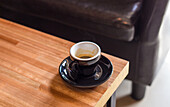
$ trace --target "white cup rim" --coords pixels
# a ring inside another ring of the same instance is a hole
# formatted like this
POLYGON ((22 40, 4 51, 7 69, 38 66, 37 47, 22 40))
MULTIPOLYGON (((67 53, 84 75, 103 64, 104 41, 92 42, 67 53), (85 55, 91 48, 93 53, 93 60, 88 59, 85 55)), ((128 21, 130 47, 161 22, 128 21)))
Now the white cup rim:
POLYGON ((75 59, 81 61, 87 61, 92 60, 96 58, 101 55, 101 49, 100 48, 96 43, 88 41, 81 41, 83 42, 79 42, 73 45, 70 50, 70 55, 75 59), (87 59, 77 57, 74 53, 73 55, 73 48, 77 46, 78 45, 83 44, 84 43, 89 43, 95 45, 98 49, 98 51, 96 55, 90 58, 85 58, 87 59))

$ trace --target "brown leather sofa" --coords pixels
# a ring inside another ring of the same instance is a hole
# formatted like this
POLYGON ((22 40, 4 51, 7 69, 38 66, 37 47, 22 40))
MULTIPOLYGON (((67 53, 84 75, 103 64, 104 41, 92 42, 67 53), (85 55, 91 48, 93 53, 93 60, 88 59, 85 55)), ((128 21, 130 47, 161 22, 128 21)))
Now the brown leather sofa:
POLYGON ((157 59, 159 48, 159 38, 158 34, 162 20, 166 7, 168 0, 1 0, 0 5, 0 17, 34 28, 63 38, 71 41, 76 42, 84 40, 88 40, 93 41, 100 45, 103 51, 116 56, 126 59, 130 61, 130 72, 126 79, 131 79, 133 83, 132 88, 132 97, 138 100, 142 99, 144 97, 146 86, 151 84, 156 74, 156 69, 158 58, 157 59))

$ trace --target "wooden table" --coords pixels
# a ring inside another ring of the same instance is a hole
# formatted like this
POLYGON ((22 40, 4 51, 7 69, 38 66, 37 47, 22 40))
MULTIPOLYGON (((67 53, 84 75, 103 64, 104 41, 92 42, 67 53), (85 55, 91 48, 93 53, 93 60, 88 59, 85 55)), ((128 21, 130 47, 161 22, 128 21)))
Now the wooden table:
POLYGON ((112 95, 120 84, 128 74, 129 62, 116 57, 103 53, 102 54, 111 60, 114 67, 114 72, 108 81, 101 85, 97 87, 89 89, 81 89, 73 87, 64 82, 61 78, 59 74, 58 68, 61 61, 69 55, 69 48, 75 43, 56 37, 50 35, 27 27, 5 20, 0 18, 0 106, 6 106, 27 107, 31 106, 38 107, 53 106, 63 107, 73 107, 77 106, 80 107, 93 106, 100 107, 104 105, 112 95))

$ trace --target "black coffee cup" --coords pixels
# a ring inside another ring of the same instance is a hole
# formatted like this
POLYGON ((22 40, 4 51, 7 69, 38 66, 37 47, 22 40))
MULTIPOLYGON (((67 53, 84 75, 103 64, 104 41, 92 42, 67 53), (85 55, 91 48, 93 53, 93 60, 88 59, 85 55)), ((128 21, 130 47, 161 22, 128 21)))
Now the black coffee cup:
POLYGON ((101 50, 99 46, 95 43, 87 41, 85 41, 77 43, 71 47, 70 52, 70 57, 72 61, 69 66, 71 67, 69 68, 75 71, 78 71, 79 74, 85 76, 93 75, 95 72, 94 67, 95 69, 96 64, 99 60, 101 56, 101 50))

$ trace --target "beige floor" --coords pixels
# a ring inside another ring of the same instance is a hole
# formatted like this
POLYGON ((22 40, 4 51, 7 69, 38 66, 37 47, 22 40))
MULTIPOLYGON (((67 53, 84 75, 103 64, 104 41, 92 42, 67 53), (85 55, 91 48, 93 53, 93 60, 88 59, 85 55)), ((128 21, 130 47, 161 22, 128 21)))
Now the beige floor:
MULTIPOLYGON (((137 101, 133 100, 130 96, 131 90, 131 82, 127 80, 123 81, 123 82, 120 86, 117 91, 117 107, 170 107, 170 50, 166 58, 166 59, 160 67, 159 71, 160 71, 156 77, 153 83, 150 87, 147 87, 146 94, 143 100, 139 101, 137 101)), ((161 26, 160 36, 163 35, 167 37, 166 39, 170 42, 170 2, 166 12, 163 23, 162 28, 161 26)), ((165 45, 170 45, 170 43, 168 44, 165 45)))

